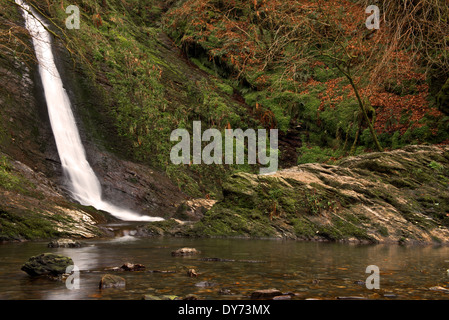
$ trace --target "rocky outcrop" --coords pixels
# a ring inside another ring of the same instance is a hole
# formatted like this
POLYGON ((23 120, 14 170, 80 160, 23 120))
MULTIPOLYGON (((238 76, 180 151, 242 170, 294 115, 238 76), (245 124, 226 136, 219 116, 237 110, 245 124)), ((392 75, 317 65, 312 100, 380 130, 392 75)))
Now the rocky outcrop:
POLYGON ((217 203, 200 221, 185 232, 190 235, 213 236, 273 237, 312 240, 327 240, 369 242, 429 242, 445 243, 449 241, 449 147, 427 146, 409 146, 402 149, 381 153, 376 152, 343 159, 337 165, 317 164, 306 164, 279 171, 273 175, 256 175, 244 173, 233 174, 224 184, 224 200, 217 203))
POLYGON ((23 265, 21 269, 27 273, 32 276, 41 276, 43 275, 56 276, 64 274, 69 266, 74 265, 73 260, 69 257, 64 256, 50 253, 43 253, 43 254, 36 256, 31 257, 28 262, 23 265))

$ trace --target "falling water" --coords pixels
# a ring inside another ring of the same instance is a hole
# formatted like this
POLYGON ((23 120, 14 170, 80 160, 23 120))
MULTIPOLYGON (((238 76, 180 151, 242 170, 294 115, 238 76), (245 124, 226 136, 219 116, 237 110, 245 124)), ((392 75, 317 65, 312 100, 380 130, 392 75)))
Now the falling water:
POLYGON ((145 216, 120 208, 107 202, 102 199, 102 191, 100 183, 93 170, 86 159, 86 154, 82 144, 71 107, 70 101, 55 64, 52 50, 50 33, 46 29, 47 25, 35 15, 33 10, 21 0, 15 0, 22 8, 26 26, 32 37, 35 51, 39 64, 39 69, 51 124, 63 170, 70 179, 72 196, 83 205, 92 206, 99 210, 105 211, 122 220, 131 221, 154 221, 163 220, 162 218, 145 216))

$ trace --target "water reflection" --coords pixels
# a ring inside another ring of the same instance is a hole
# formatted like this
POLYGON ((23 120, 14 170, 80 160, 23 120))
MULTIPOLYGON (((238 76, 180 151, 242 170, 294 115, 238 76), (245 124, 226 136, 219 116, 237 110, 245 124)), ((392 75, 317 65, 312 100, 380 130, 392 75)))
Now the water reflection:
POLYGON ((204 299, 246 299, 256 289, 276 288, 284 292, 295 293, 294 299, 316 298, 331 299, 343 296, 362 296, 367 298, 430 299, 447 299, 449 294, 428 290, 434 286, 449 287, 449 248, 425 246, 407 247, 392 245, 355 245, 331 243, 315 243, 287 241, 227 239, 188 239, 168 238, 142 239, 127 234, 113 240, 103 240, 89 241, 87 247, 49 249, 45 243, 0 244, 0 299, 141 299, 144 294, 172 294, 182 296, 193 293, 204 299), (80 290, 68 290, 63 282, 31 278, 20 270, 21 265, 31 256, 48 251, 70 256, 80 270, 80 290), (141 263, 147 267, 145 272, 118 272, 128 281, 125 289, 99 291, 98 286, 101 276, 109 272, 104 270, 113 267, 119 267, 126 262, 141 263), (380 290, 370 291, 363 284, 368 275, 364 272, 368 265, 377 265, 380 269, 380 290), (189 257, 171 257, 171 251, 185 246, 198 248, 200 255, 189 257), (195 286, 201 280, 217 284, 211 287, 195 286), (195 269, 199 276, 192 278, 186 276, 189 268, 195 269))

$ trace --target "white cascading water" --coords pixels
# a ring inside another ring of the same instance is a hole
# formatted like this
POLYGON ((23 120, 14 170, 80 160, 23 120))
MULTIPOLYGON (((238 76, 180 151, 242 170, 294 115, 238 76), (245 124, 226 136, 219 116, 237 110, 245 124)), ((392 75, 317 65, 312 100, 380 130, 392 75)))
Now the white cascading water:
POLYGON ((44 22, 39 20, 30 7, 20 0, 15 0, 22 8, 27 30, 31 34, 36 55, 39 65, 39 70, 44 90, 50 120, 63 170, 68 176, 71 183, 71 190, 73 197, 83 205, 92 206, 97 209, 105 211, 122 220, 129 221, 159 221, 164 219, 157 217, 144 216, 118 207, 102 200, 102 189, 99 181, 87 160, 85 151, 82 144, 71 107, 70 101, 55 64, 54 60, 50 33, 44 27, 44 22))

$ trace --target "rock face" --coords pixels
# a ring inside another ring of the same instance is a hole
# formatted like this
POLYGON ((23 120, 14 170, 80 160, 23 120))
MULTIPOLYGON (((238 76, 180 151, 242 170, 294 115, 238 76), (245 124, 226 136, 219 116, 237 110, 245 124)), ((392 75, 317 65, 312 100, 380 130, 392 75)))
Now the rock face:
POLYGON ((21 269, 27 273, 32 276, 37 276, 48 275, 55 276, 60 275, 65 273, 68 266, 74 265, 73 260, 69 257, 64 256, 50 253, 43 253, 43 254, 36 256, 31 257, 28 262, 23 265, 21 269))
POLYGON ((99 286, 100 289, 115 288, 122 288, 126 286, 126 281, 125 279, 121 277, 116 275, 107 274, 102 277, 100 281, 99 286))
POLYGON ((409 146, 402 149, 381 153, 377 152, 343 159, 337 165, 317 164, 306 164, 279 171, 275 175, 265 176, 243 173, 234 174, 224 184, 224 200, 217 203, 194 227, 189 229, 187 235, 216 236, 274 237, 313 240, 325 240, 369 242, 449 242, 449 147, 427 146, 409 146))
POLYGON ((48 245, 48 247, 53 248, 78 248, 82 247, 83 244, 80 242, 75 240, 69 239, 59 239, 51 241, 48 245))

